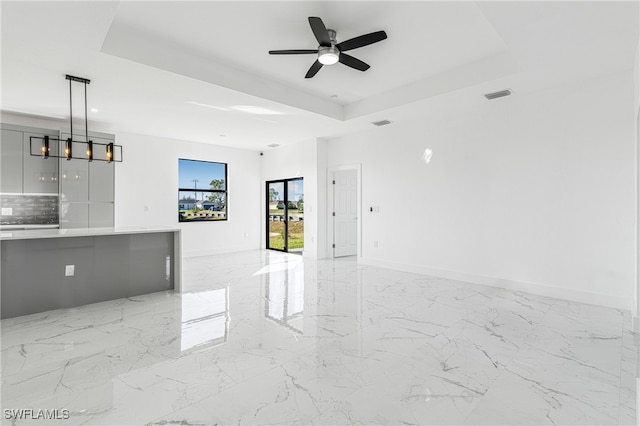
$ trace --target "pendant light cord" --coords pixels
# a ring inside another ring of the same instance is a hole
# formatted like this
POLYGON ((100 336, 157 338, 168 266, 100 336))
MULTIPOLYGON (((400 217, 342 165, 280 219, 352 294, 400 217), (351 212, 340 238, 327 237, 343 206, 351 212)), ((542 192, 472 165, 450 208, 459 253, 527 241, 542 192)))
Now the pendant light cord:
POLYGON ((73 121, 72 114, 73 116, 72 103, 72 81, 73 80, 69 79, 69 83, 70 105, 70 137, 72 142, 73 140, 73 121))
POLYGON ((88 132, 88 122, 87 103, 87 83, 85 80, 84 84, 85 100, 85 141, 87 142, 89 141, 88 132))

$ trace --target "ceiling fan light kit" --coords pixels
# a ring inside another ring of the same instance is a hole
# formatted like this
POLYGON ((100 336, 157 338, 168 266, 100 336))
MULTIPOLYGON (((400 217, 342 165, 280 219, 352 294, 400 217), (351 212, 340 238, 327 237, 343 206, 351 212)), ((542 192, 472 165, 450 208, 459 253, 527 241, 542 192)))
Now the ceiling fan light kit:
POLYGON ((318 50, 318 61, 323 65, 332 65, 338 62, 340 53, 334 46, 330 47, 325 47, 321 46, 318 50))
POLYGON ((304 54, 316 54, 317 58, 308 71, 304 78, 312 78, 325 65, 332 65, 339 62, 345 65, 363 72, 371 67, 364 62, 343 52, 366 46, 386 39, 387 35, 385 31, 378 31, 363 35, 338 43, 336 37, 336 31, 331 29, 327 29, 320 17, 309 17, 308 20, 315 37, 319 44, 317 50, 306 49, 272 50, 268 54, 277 55, 304 54))

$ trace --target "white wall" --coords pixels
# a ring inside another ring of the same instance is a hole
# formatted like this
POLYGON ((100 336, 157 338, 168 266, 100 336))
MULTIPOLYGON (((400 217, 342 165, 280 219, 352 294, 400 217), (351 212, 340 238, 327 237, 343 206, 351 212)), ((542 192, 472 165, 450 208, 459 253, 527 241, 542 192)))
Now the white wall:
MULTIPOLYGON (((327 142, 319 138, 281 147, 264 152, 262 159, 262 188, 261 203, 263 207, 261 211, 265 212, 266 186, 266 181, 299 177, 304 177, 304 205, 305 209, 304 226, 304 253, 304 257, 320 258, 325 257, 326 219, 326 187, 324 183, 326 179, 327 142)), ((261 247, 265 247, 266 223, 266 214, 263 214, 261 219, 262 227, 261 247)))
POLYGON ((410 122, 399 122, 363 133, 328 141, 328 165, 362 164, 363 238, 363 263, 379 265, 461 279, 474 282, 520 289, 540 294, 631 309, 634 300, 636 257, 635 237, 636 203, 636 167, 632 72, 628 71, 572 87, 559 88, 487 102, 483 107, 435 114, 410 122), (433 149, 433 159, 428 165, 420 160, 425 148, 433 149), (380 206, 380 213, 369 213, 369 206, 380 206))
POLYGON ((182 228, 182 247, 184 257, 256 249, 260 248, 260 213, 262 209, 260 203, 260 155, 256 152, 198 143, 172 140, 149 136, 124 133, 117 133, 116 142, 123 146, 124 162, 116 164, 115 207, 115 223, 117 227, 157 225, 182 228), (219 222, 178 223, 178 162, 179 158, 228 163, 228 220, 219 222))

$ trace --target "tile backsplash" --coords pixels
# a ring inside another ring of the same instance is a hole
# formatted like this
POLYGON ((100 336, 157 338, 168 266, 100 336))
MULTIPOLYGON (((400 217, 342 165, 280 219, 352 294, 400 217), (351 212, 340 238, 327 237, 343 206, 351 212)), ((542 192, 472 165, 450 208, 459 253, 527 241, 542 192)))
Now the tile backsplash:
POLYGON ((59 198, 57 194, 0 194, 0 206, 1 210, 0 219, 0 226, 33 225, 59 225, 59 198))

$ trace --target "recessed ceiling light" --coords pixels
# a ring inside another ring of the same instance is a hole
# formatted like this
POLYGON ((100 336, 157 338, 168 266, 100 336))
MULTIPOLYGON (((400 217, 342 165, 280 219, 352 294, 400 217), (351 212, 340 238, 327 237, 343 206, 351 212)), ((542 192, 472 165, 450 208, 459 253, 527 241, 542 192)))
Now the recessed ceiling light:
POLYGON ((275 148, 281 146, 278 144, 274 144, 276 143, 272 144, 266 145, 271 148, 275 148))
POLYGON ((215 109, 225 111, 229 111, 229 109, 224 107, 221 107, 213 105, 202 103, 194 101, 188 101, 185 103, 213 109, 215 109))
POLYGON ((91 108, 90 111, 96 113, 100 111, 96 108, 91 108))
POLYGON ((220 134, 219 137, 223 137, 223 138, 227 136, 226 134, 220 134))
POLYGON ((334 99, 339 97, 339 95, 337 94, 334 94, 330 95, 330 98, 334 98, 334 99))
POLYGON ((261 115, 283 115, 284 113, 273 110, 267 108, 256 106, 232 106, 231 109, 252 114, 261 115))

